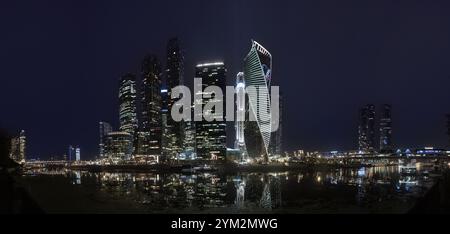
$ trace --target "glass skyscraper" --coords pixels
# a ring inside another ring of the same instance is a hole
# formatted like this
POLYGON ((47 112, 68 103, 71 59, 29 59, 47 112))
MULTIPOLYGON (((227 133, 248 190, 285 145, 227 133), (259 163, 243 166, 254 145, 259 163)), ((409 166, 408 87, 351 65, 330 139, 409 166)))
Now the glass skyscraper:
POLYGON ((250 51, 244 59, 244 77, 247 90, 248 102, 244 133, 245 137, 245 143, 248 155, 251 158, 262 158, 266 163, 268 160, 270 139, 272 134, 271 127, 270 94, 270 88, 272 68, 272 57, 269 51, 255 41, 252 41, 252 45, 250 51))
POLYGON ((110 124, 106 122, 99 122, 99 158, 103 158, 105 157, 106 137, 108 133, 112 132, 112 128, 110 124))
POLYGON ((168 41, 167 48, 167 61, 165 73, 166 77, 167 99, 167 121, 166 126, 167 136, 166 134, 167 141, 163 141, 166 145, 162 146, 165 148, 164 152, 164 156, 170 158, 175 158, 182 150, 184 131, 183 122, 178 122, 174 121, 170 114, 172 108, 179 99, 177 98, 171 99, 171 93, 173 88, 180 85, 183 85, 184 65, 184 59, 181 48, 179 38, 173 38, 168 41))
POLYGON ((142 107, 141 114, 141 128, 139 133, 138 148, 137 153, 141 155, 160 155, 161 153, 162 120, 161 115, 162 102, 161 93, 161 79, 162 75, 161 66, 156 56, 152 55, 149 55, 144 58, 142 66, 141 107, 142 107))
POLYGON ((379 130, 380 138, 380 152, 389 152, 393 150, 392 145, 392 129, 391 110, 391 106, 387 104, 386 104, 382 106, 380 122, 379 130))
MULTIPOLYGON (((206 114, 213 115, 210 117, 215 117, 219 116, 223 117, 221 120, 206 121, 205 117, 200 121, 196 121, 195 125, 196 129, 196 137, 195 135, 197 152, 197 158, 207 160, 225 160, 226 156, 226 123, 222 113, 213 111, 206 114)), ((205 105, 212 100, 211 93, 206 93, 205 88, 209 86, 217 86, 222 89, 223 94, 225 92, 226 80, 226 69, 224 63, 221 62, 198 64, 195 70, 195 78, 202 78, 202 87, 196 87, 196 89, 202 91, 195 94, 195 105, 200 105, 203 111, 205 105), (208 98, 203 95, 209 95, 209 98, 208 98)), ((215 99, 217 101, 216 105, 222 105, 225 111, 225 93, 224 96, 221 100, 215 99)), ((204 111, 202 115, 206 115, 204 111)))
POLYGON ((120 131, 126 132, 135 137, 138 127, 138 123, 136 105, 136 79, 135 75, 131 73, 127 73, 121 77, 120 81, 119 90, 119 111, 120 131))
POLYGON ((245 86, 244 73, 240 71, 236 76, 236 84, 235 88, 236 96, 236 105, 235 128, 235 134, 236 132, 234 147, 235 149, 239 150, 240 154, 240 160, 243 161, 245 160, 247 152, 245 147, 245 143, 244 130, 246 108, 245 103, 245 86))
POLYGON ((23 130, 21 130, 18 136, 14 137, 11 140, 10 153, 10 158, 17 162, 18 163, 24 163, 26 159, 26 138, 25 131, 23 130))
POLYGON ((364 107, 360 109, 359 114, 358 138, 358 147, 361 152, 366 153, 370 153, 374 151, 375 147, 375 107, 373 104, 369 104, 364 107))

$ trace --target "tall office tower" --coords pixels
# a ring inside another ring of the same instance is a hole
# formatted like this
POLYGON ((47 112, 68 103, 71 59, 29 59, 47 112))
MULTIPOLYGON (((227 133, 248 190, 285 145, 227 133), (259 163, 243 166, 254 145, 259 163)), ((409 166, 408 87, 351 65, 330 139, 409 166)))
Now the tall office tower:
POLYGON ((173 107, 179 98, 171 99, 171 93, 173 88, 180 85, 183 85, 184 65, 184 60, 179 41, 177 38, 173 38, 168 41, 167 48, 167 56, 166 73, 167 97, 168 95, 167 104, 167 110, 168 108, 167 117, 167 149, 165 157, 171 158, 175 158, 182 150, 183 139, 184 133, 183 122, 174 121, 170 114, 173 107))
POLYGON ((14 161, 18 163, 22 163, 25 162, 26 158, 26 140, 25 131, 23 130, 21 130, 18 136, 15 137, 11 139, 10 154, 10 158, 14 160, 14 161))
POLYGON ((248 105, 244 130, 245 143, 247 151, 249 157, 254 158, 262 158, 264 162, 268 162, 269 147, 271 135, 272 134, 271 125, 270 96, 270 87, 272 68, 272 57, 269 51, 257 42, 252 40, 252 45, 250 50, 244 60, 244 76, 248 99, 248 105))
POLYGON ((119 90, 119 109, 120 131, 128 132, 134 137, 136 133, 138 128, 138 123, 136 107, 136 76, 131 73, 127 73, 121 77, 120 81, 119 90))
POLYGON ((447 114, 447 133, 449 137, 449 141, 450 139, 450 114, 447 114))
POLYGON ((168 106, 167 108, 168 102, 168 98, 167 93, 168 93, 167 89, 163 88, 161 91, 162 104, 161 113, 161 122, 162 126, 161 133, 162 131, 161 143, 161 147, 162 155, 166 156, 169 155, 169 147, 168 149, 169 141, 169 137, 167 122, 168 114, 168 106))
POLYGON ((142 106, 141 119, 140 140, 138 146, 138 154, 143 155, 161 155, 161 150, 162 122, 161 115, 162 104, 161 93, 161 76, 162 78, 161 66, 156 56, 152 55, 149 55, 144 58, 142 65, 141 106, 142 106))
POLYGON ((236 105, 235 128, 235 132, 236 134, 234 146, 235 149, 239 150, 241 156, 240 160, 243 161, 246 159, 247 153, 245 146, 244 130, 245 118, 245 112, 246 114, 245 105, 245 85, 244 74, 243 72, 239 72, 236 77, 236 84, 235 88, 236 96, 236 105))
POLYGON ((195 71, 195 77, 202 79, 201 87, 196 87, 196 89, 202 91, 195 93, 195 105, 199 105, 203 111, 203 116, 202 121, 196 121, 196 137, 197 157, 206 160, 225 160, 226 156, 226 123, 224 113, 220 112, 214 110, 210 112, 205 112, 204 107, 208 102, 215 100, 217 105, 222 105, 224 111, 225 109, 225 97, 226 75, 226 69, 224 63, 220 62, 213 63, 197 64, 195 71), (205 92, 205 88, 209 86, 217 86, 221 88, 224 95, 220 101, 216 96, 213 100, 212 96, 216 95, 211 92, 205 92), (217 117, 222 117, 222 120, 216 120, 217 117), (211 121, 207 121, 208 118, 215 119, 211 121))
POLYGON ((68 161, 70 162, 75 159, 75 148, 71 145, 69 145, 68 152, 68 161))
POLYGON ((392 145, 392 129, 391 110, 391 106, 387 104, 383 105, 380 115, 381 114, 379 130, 380 140, 380 152, 390 152, 393 150, 392 145))
POLYGON ((76 161, 80 161, 81 159, 81 151, 79 147, 76 147, 75 150, 75 155, 76 161))
POLYGON ((359 150, 365 153, 370 153, 374 151, 375 147, 374 148, 375 128, 375 106, 371 104, 369 104, 364 107, 360 109, 359 118, 358 136, 359 150))
POLYGON ((282 144, 282 126, 283 122, 282 120, 283 114, 282 116, 283 108, 283 102, 282 95, 280 92, 279 97, 279 116, 278 114, 279 122, 278 128, 277 130, 272 132, 271 137, 271 142, 269 148, 269 154, 273 156, 282 156, 282 149, 283 151, 282 144))
POLYGON ((101 159, 106 157, 105 153, 106 141, 106 137, 108 133, 112 132, 112 128, 110 124, 106 122, 99 122, 99 158, 101 159))

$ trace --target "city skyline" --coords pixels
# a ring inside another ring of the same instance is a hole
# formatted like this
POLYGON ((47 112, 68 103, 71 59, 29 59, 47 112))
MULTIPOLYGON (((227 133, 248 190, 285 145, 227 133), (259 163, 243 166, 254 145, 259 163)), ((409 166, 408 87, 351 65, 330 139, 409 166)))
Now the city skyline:
MULTIPOLYGON (((78 145, 86 158, 92 158, 98 151, 98 122, 103 121, 110 123, 115 130, 119 128, 117 91, 119 78, 128 72, 139 74, 140 61, 146 53, 155 53, 160 61, 166 61, 165 46, 168 40, 174 36, 179 36, 183 46, 186 60, 184 78, 186 83, 193 81, 195 64, 210 61, 223 60, 228 68, 227 84, 233 84, 235 75, 241 70, 243 57, 248 51, 248 43, 252 38, 260 42, 274 54, 274 77, 284 94, 285 106, 285 125, 290 126, 283 131, 285 149, 291 150, 300 148, 308 150, 357 149, 357 109, 367 103, 384 103, 392 105, 392 134, 394 146, 448 146, 445 115, 448 111, 449 93, 445 91, 449 84, 450 69, 448 65, 450 56, 448 31, 440 28, 448 28, 449 20, 434 18, 433 14, 444 15, 445 10, 429 7, 423 12, 415 11, 422 6, 414 3, 409 9, 397 13, 394 2, 391 10, 384 9, 384 16, 377 16, 377 9, 343 7, 343 11, 352 16, 367 13, 367 17, 361 16, 360 22, 350 22, 341 14, 315 4, 311 13, 306 12, 304 3, 289 2, 293 9, 299 9, 303 15, 299 16, 288 10, 285 16, 278 19, 261 19, 269 29, 283 35, 282 39, 267 35, 261 26, 251 27, 239 24, 239 20, 253 22, 254 15, 235 18, 253 5, 249 3, 215 3, 203 3, 198 20, 187 18, 194 14, 175 11, 175 17, 163 27, 156 27, 157 37, 144 32, 138 26, 127 28, 139 17, 130 20, 116 19, 107 14, 105 22, 95 18, 87 18, 96 24, 85 29, 86 22, 73 15, 79 11, 95 11, 97 6, 67 10, 62 2, 53 12, 44 5, 37 6, 39 10, 50 12, 48 17, 31 24, 32 14, 15 24, 25 26, 22 32, 10 32, 18 37, 32 32, 53 17, 62 18, 62 23, 52 22, 36 34, 38 39, 27 43, 32 55, 17 42, 8 41, 4 44, 6 53, 0 60, 5 64, 12 64, 5 69, 5 83, 0 102, 8 111, 8 115, 1 118, 0 126, 14 133, 21 129, 27 131, 27 156, 44 158, 65 153, 68 145, 78 145), (132 39, 105 37, 114 32, 109 26, 121 21, 117 32, 133 35, 132 39), (321 10, 330 11, 328 18, 318 23, 307 23, 314 18, 313 12, 321 10), (21 55, 29 54, 34 62, 24 71, 19 69, 21 55), (390 31, 402 25, 402 20, 413 21, 420 29, 404 28, 395 34, 390 31), (209 9, 220 9, 219 16, 208 23, 209 9), (67 43, 75 42, 75 46, 65 53, 57 52, 67 43), (192 34, 181 27, 184 18, 193 28, 192 34), (66 22, 74 32, 58 28, 66 22), (106 34, 94 33, 90 37, 94 29, 106 30, 106 34), (300 20, 300 24, 289 22, 289 16, 300 20), (22 82, 30 83, 23 90, 19 88, 22 82), (365 43, 373 44, 375 49, 366 49, 365 43), (63 33, 62 37, 51 38, 59 32, 63 33), (77 34, 80 41, 68 37, 77 34), (70 12, 69 16, 60 15, 66 10, 70 12), (367 28, 359 28, 364 23, 368 24, 367 28), (297 57, 293 61, 291 53, 295 53, 297 57), (290 25, 299 27, 290 31, 290 25), (287 26, 276 28, 284 22, 287 26), (233 12, 232 16, 227 17, 227 12, 233 12), (331 40, 327 35, 336 35, 331 40), (205 35, 197 40, 197 35, 205 35), (340 35, 348 35, 345 40, 340 35)), ((162 13, 174 7, 171 3, 158 3, 162 13)), ((123 10, 126 16, 139 9, 138 5, 123 10)), ((112 3, 108 8, 110 12, 118 12, 121 6, 112 3)), ((194 10, 197 3, 193 0, 186 9, 194 10)), ((155 18, 141 16, 145 19, 163 23, 155 18)), ((228 141, 228 147, 233 145, 234 137, 228 141)), ((272 15, 280 16, 275 7, 272 15)), ((448 8, 448 3, 441 3, 442 8, 448 8)), ((379 143, 376 138, 374 143, 377 148, 379 143)))

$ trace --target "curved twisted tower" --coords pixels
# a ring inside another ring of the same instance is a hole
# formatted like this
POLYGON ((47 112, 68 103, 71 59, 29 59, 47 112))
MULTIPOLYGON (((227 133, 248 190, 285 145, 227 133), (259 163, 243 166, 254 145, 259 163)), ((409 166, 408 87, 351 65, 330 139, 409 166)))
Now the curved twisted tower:
POLYGON ((269 51, 257 42, 252 40, 252 46, 249 53, 244 60, 244 75, 246 88, 246 92, 248 97, 248 106, 244 132, 245 138, 245 143, 248 155, 253 158, 258 157, 263 157, 266 162, 268 158, 268 150, 271 134, 270 88, 272 68, 272 57, 269 51))

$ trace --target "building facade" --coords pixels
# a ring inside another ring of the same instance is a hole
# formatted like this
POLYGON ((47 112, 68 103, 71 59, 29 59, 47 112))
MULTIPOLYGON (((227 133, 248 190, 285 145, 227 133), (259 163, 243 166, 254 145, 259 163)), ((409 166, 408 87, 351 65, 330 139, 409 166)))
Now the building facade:
POLYGON ((134 138, 130 133, 126 132, 122 132, 111 132, 107 134, 106 139, 106 148, 105 156, 106 154, 106 159, 113 163, 117 163, 125 160, 129 160, 132 158, 133 148, 133 144, 134 138))
MULTIPOLYGON (((201 111, 203 112, 202 121, 196 121, 195 125, 196 129, 196 146, 197 158, 205 160, 225 160, 226 156, 226 122, 222 112, 215 111, 209 112, 201 111), (210 117, 215 120, 209 121, 205 120, 210 117), (217 117, 222 117, 222 120, 217 120, 217 117)), ((196 89, 201 91, 195 93, 195 101, 194 105, 198 105, 203 111, 206 104, 213 100, 213 93, 206 92, 205 88, 209 86, 217 86, 222 89, 223 97, 220 99, 215 97, 216 105, 222 105, 224 111, 225 101, 226 71, 224 63, 220 62, 213 63, 197 64, 195 71, 195 77, 202 79, 201 87, 196 87, 196 89)))

